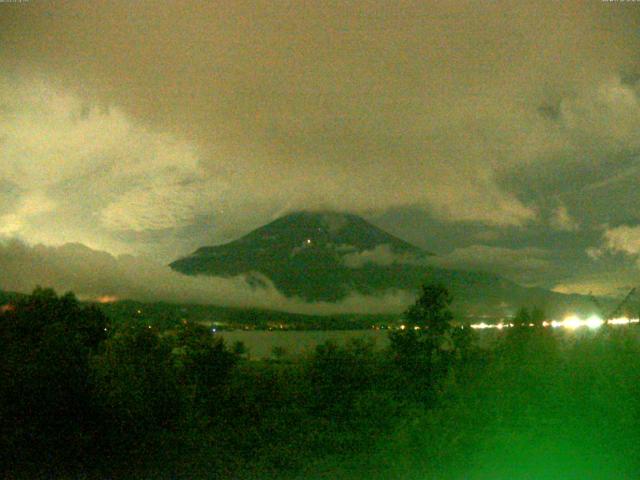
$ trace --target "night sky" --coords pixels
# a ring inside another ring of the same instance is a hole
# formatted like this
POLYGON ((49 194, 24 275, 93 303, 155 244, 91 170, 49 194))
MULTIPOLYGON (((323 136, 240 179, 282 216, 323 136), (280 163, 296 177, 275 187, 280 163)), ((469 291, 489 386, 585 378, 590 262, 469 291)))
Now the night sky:
MULTIPOLYGON (((0 269, 29 275, 29 281, 0 284, 18 289, 62 275, 85 285, 96 265, 113 274, 106 286, 116 292, 124 268, 153 262, 164 285, 180 282, 159 267, 201 246, 229 241, 288 212, 303 209, 339 210, 356 213, 398 236, 439 255, 438 262, 448 267, 490 270, 522 283, 568 292, 620 293, 640 280, 640 4, 629 2, 565 2, 253 1, 234 0, 211 2, 43 2, 0 3, 0 269)), ((90 292, 106 290, 103 283, 90 292)))

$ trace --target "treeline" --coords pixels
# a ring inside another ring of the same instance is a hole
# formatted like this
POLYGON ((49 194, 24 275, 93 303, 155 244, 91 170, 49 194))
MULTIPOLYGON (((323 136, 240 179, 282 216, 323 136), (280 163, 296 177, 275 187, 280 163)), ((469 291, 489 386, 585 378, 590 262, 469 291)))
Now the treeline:
MULTIPOLYGON (((624 331, 599 333, 567 346, 548 328, 516 328, 500 333, 494 348, 480 350, 471 329, 453 328, 449 292, 439 285, 425 285, 418 300, 404 314, 405 329, 390 333, 390 349, 381 352, 365 341, 355 340, 343 346, 326 342, 305 358, 291 359, 283 351, 264 361, 247 361, 241 348, 231 348, 205 328, 187 322, 170 331, 158 331, 136 318, 114 324, 96 307, 80 304, 72 294, 58 296, 51 290, 37 289, 0 313, 0 473, 9 478, 218 478, 222 479, 397 478, 472 478, 449 469, 471 463, 469 456, 489 436, 502 429, 514 439, 528 421, 559 428, 558 417, 581 411, 594 399, 592 390, 575 379, 593 379, 606 387, 594 410, 607 403, 604 392, 625 393, 625 417, 614 423, 616 431, 639 431, 634 420, 640 400, 638 369, 633 359, 640 349, 624 331), (576 374, 572 363, 581 365, 576 374)), ((500 473, 511 479, 513 471, 500 473)))
POLYGON ((290 330, 352 330, 369 329, 375 326, 397 324, 400 315, 377 314, 372 315, 346 314, 319 316, 255 309, 248 309, 210 305, 176 304, 160 302, 146 303, 128 300, 122 300, 98 305, 114 324, 136 318, 162 330, 173 328, 184 320, 205 325, 215 326, 218 330, 242 330, 246 329, 267 330, 285 329, 290 330))
POLYGON ((336 454, 356 453, 372 447, 377 437, 390 431, 408 404, 425 405, 435 402, 437 385, 443 382, 450 368, 463 357, 450 343, 447 291, 424 289, 433 304, 409 315, 411 326, 432 323, 432 330, 409 330, 393 335, 391 351, 381 355, 371 344, 357 339, 343 346, 327 342, 302 361, 289 361, 284 353, 264 362, 245 361, 242 348, 230 348, 208 329, 186 321, 170 331, 159 331, 136 318, 114 324, 96 307, 80 304, 71 292, 59 297, 54 291, 39 288, 0 313, 0 444, 6 472, 24 472, 28 477, 43 472, 83 472, 99 476, 114 471, 126 475, 156 471, 158 475, 194 469, 195 476, 233 478, 259 468, 262 477, 271 474, 278 478, 318 459, 336 454))

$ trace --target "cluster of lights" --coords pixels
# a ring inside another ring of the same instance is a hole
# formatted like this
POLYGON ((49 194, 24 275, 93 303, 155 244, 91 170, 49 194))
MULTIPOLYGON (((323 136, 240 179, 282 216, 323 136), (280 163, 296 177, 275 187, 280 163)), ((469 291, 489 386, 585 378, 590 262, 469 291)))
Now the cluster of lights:
POLYGON ((474 324, 470 325, 471 328, 476 329, 498 329, 500 330, 506 327, 513 327, 514 325, 510 323, 506 324, 501 322, 502 323, 494 324, 488 324, 484 322, 480 322, 482 323, 474 324))
POLYGON ((117 297, 113 295, 102 295, 96 299, 97 302, 102 304, 109 303, 113 303, 117 301, 118 301, 118 297, 117 297))
MULTIPOLYGON (((636 318, 621 317, 610 319, 606 321, 595 314, 585 319, 582 319, 575 315, 571 315, 560 321, 553 320, 548 322, 546 321, 541 324, 545 327, 558 328, 562 327, 567 329, 574 330, 582 327, 586 327, 590 329, 596 329, 605 324, 612 325, 626 325, 640 322, 640 319, 636 318)), ((470 328, 479 329, 500 329, 514 327, 514 323, 506 323, 488 324, 483 322, 476 324, 472 324, 470 328)), ((532 327, 535 325, 530 323, 528 326, 532 327)))
POLYGON ((409 327, 403 324, 399 326, 400 330, 404 330, 413 328, 413 330, 417 330, 416 331, 421 329, 420 326, 417 326, 409 327))

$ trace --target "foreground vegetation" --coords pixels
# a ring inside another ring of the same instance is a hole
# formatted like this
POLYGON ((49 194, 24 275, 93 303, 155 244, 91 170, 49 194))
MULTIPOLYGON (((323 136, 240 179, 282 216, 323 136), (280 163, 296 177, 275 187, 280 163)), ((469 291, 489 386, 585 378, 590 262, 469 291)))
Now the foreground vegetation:
POLYGON ((320 345, 313 354, 300 359, 277 355, 266 361, 246 361, 240 349, 229 348, 208 330, 188 323, 170 331, 158 331, 134 320, 114 325, 95 307, 82 306, 70 293, 59 298, 53 291, 39 289, 0 314, 0 431, 1 473, 7 478, 75 478, 368 479, 636 478, 640 472, 640 343, 635 329, 564 332, 525 327, 506 330, 491 349, 480 349, 468 329, 452 329, 447 291, 429 284, 405 315, 406 330, 393 333, 389 351, 378 351, 362 340, 340 346, 330 343, 320 345))

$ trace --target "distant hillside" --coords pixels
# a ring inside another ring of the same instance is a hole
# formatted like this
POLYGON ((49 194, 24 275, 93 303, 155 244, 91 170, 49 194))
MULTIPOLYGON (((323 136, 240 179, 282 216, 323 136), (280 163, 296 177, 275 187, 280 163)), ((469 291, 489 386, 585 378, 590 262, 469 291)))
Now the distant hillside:
MULTIPOLYGON (((331 212, 297 212, 282 217, 225 245, 203 247, 191 254, 172 263, 171 268, 189 275, 232 276, 254 272, 267 276, 284 295, 300 297, 309 301, 338 301, 351 293, 375 295, 391 290, 417 291, 420 285, 428 281, 440 282, 449 287, 454 296, 456 310, 473 316, 510 314, 520 306, 541 306, 551 314, 573 310, 580 312, 593 311, 593 305, 587 297, 576 295, 564 295, 537 288, 526 288, 495 274, 444 269, 428 264, 433 254, 425 251, 378 228, 356 215, 331 212)), ((255 281, 259 283, 261 278, 255 275, 255 281)))
POLYGON ((98 305, 113 322, 117 323, 135 318, 164 330, 173 328, 184 320, 214 327, 218 330, 250 329, 323 330, 350 330, 370 328, 375 325, 382 326, 397 324, 402 315, 372 315, 344 314, 323 316, 298 314, 269 310, 189 304, 174 304, 162 302, 139 302, 127 300, 98 305))

